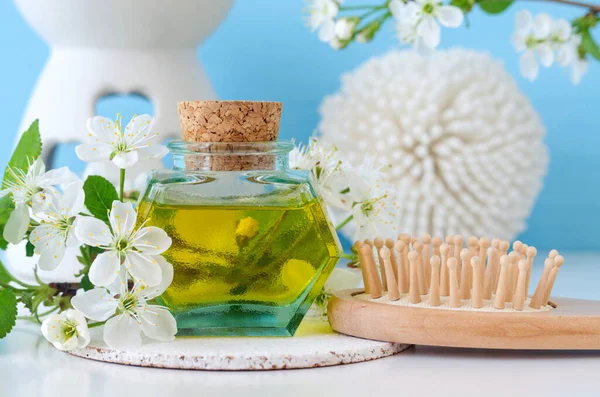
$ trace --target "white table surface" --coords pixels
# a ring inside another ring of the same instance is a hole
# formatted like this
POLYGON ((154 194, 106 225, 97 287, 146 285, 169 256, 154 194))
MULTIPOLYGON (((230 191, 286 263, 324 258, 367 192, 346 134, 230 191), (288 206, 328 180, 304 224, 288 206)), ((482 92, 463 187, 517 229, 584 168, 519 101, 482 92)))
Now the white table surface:
MULTIPOLYGON (((524 352, 439 348, 418 346, 396 356, 364 363, 317 369, 252 372, 214 372, 170 370, 134 367, 97 362, 71 356, 56 350, 43 339, 36 325, 20 322, 10 335, 0 342, 0 397, 59 396, 129 396, 133 397, 172 396, 180 397, 197 396, 312 396, 368 396, 387 392, 391 396, 446 396, 451 395, 476 396, 571 396, 600 395, 600 352, 524 352)), ((600 254, 564 253, 566 261, 555 287, 555 295, 600 300, 600 254)), ((541 261, 536 261, 533 277, 539 278, 541 261)))

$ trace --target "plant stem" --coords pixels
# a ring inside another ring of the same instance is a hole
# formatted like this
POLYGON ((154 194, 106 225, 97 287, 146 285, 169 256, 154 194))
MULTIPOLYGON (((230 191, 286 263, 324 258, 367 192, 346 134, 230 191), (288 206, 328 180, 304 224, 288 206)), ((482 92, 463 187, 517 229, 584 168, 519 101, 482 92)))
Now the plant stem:
POLYGON ((353 215, 350 215, 335 228, 336 231, 338 231, 349 223, 354 217, 353 215))
MULTIPOLYGON (((0 263, 0 270, 1 270, 7 275, 8 275, 12 282, 14 282, 24 288, 28 290, 34 290, 38 288, 38 286, 31 285, 23 282, 19 280, 10 273, 2 263, 0 263)), ((8 283, 5 287, 6 288, 12 288, 8 283)))
MULTIPOLYGON (((592 4, 575 0, 523 0, 526 1, 547 2, 556 3, 586 8, 596 13, 600 13, 600 5, 592 4)), ((387 1, 383 4, 378 6, 370 5, 343 6, 339 7, 339 11, 360 10, 367 9, 378 10, 383 9, 387 7, 390 1, 387 1)), ((505 1, 503 0, 495 0, 498 1, 505 1)))
POLYGON ((120 169, 120 182, 119 199, 122 203, 123 202, 124 196, 124 192, 125 174, 126 170, 124 169, 120 169))
POLYGON ((101 322, 99 322, 91 324, 88 324, 88 328, 93 328, 101 326, 105 324, 107 322, 105 321, 101 322))
MULTIPOLYGON (((583 2, 572 0, 528 0, 530 1, 547 2, 551 2, 581 7, 587 8, 592 11, 595 12, 600 12, 600 5, 591 4, 583 2)), ((497 0, 500 1, 502 0, 497 0)))

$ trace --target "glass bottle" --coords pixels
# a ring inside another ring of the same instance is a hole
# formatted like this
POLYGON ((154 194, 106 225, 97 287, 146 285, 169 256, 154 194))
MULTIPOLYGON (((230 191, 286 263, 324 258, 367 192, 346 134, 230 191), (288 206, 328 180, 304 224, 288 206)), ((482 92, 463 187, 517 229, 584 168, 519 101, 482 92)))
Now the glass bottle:
POLYGON ((340 257, 341 247, 321 200, 313 186, 308 173, 290 170, 288 166, 288 153, 293 147, 293 143, 276 141, 282 104, 268 102, 185 102, 178 105, 185 140, 172 142, 168 145, 173 155, 173 169, 163 171, 155 171, 138 205, 139 221, 165 230, 173 240, 172 247, 163 255, 174 266, 174 281, 160 299, 174 313, 178 326, 178 335, 267 335, 292 336, 340 257), (239 142, 228 141, 233 135, 239 142))

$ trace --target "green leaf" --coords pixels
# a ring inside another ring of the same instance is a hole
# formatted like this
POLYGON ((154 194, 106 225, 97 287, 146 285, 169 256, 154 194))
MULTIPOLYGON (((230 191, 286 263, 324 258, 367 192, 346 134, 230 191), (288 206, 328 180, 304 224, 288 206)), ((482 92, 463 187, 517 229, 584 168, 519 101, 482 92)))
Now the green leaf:
POLYGON ((86 291, 90 290, 94 288, 94 286, 90 280, 88 274, 87 274, 83 276, 81 280, 81 287, 86 291))
POLYGON ((502 12, 506 10, 513 2, 513 0, 483 0, 479 2, 479 4, 481 9, 487 13, 492 14, 497 14, 502 12))
POLYGON ((450 5, 452 5, 457 7, 461 9, 465 14, 471 11, 475 3, 475 0, 451 0, 450 5))
POLYGON ((108 223, 108 212, 111 208, 114 200, 118 200, 118 195, 114 186, 106 179, 100 176, 89 176, 84 183, 83 187, 85 195, 85 205, 92 215, 101 220, 108 223))
POLYGON ((15 295, 12 290, 8 289, 0 290, 0 339, 4 338, 12 329, 16 323, 17 311, 17 300, 15 295))
POLYGON ((10 274, 1 261, 0 262, 0 283, 8 284, 8 283, 12 281, 12 278, 10 274))
POLYGON ((15 149, 5 171, 2 185, 2 189, 6 188, 7 181, 14 181, 14 177, 8 172, 7 172, 9 168, 16 168, 26 172, 31 162, 40 156, 42 148, 42 142, 39 131, 39 121, 35 120, 31 125, 28 130, 23 133, 20 140, 15 149))
POLYGON ((32 257, 34 254, 35 248, 33 244, 29 241, 27 241, 26 248, 26 256, 28 257, 32 257))
POLYGON ((581 40, 581 45, 585 52, 588 53, 597 60, 600 60, 600 49, 589 31, 590 30, 583 30, 581 34, 582 42, 581 40))

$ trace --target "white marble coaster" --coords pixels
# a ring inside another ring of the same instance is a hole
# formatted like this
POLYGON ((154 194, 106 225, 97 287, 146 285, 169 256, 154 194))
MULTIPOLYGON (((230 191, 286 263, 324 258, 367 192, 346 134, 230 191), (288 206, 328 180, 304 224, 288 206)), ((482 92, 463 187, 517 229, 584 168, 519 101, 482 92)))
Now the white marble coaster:
POLYGON ((410 345, 376 341, 357 338, 335 333, 327 322, 307 317, 302 323, 294 337, 181 337, 170 343, 147 343, 140 348, 123 351, 111 349, 94 337, 94 333, 98 335, 98 329, 92 329, 92 341, 88 347, 71 351, 73 355, 94 360, 121 364, 163 368, 209 370, 264 370, 320 367, 361 362, 389 356, 406 350, 410 345))

